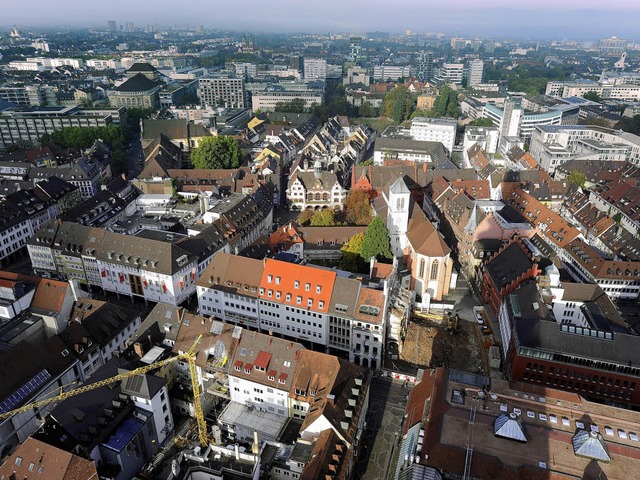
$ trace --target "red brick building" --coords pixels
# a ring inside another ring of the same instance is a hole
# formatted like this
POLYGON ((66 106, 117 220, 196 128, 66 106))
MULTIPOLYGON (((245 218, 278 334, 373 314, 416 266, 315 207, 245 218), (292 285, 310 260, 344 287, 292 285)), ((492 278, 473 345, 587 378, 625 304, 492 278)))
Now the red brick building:
POLYGON ((605 313, 592 306, 589 312, 589 328, 557 322, 552 316, 535 282, 531 281, 524 284, 505 297, 498 317, 503 344, 503 357, 508 378, 573 392, 588 398, 618 406, 640 406, 640 337, 630 329, 610 324, 605 313))
POLYGON ((485 262, 481 286, 481 295, 484 303, 488 305, 496 316, 505 297, 515 290, 522 282, 537 277, 541 272, 532 253, 521 238, 515 237, 507 243, 495 254, 485 262))

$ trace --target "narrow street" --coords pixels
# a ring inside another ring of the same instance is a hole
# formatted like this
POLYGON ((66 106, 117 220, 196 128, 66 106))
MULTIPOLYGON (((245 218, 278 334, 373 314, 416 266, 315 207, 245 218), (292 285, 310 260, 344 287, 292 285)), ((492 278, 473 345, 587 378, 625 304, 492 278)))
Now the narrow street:
POLYGON ((363 437, 363 442, 354 477, 359 480, 386 480, 393 477, 396 463, 396 448, 401 431, 401 427, 406 407, 406 401, 412 385, 405 385, 403 381, 393 379, 386 377, 374 377, 371 383, 369 406, 367 417, 366 430, 363 437))

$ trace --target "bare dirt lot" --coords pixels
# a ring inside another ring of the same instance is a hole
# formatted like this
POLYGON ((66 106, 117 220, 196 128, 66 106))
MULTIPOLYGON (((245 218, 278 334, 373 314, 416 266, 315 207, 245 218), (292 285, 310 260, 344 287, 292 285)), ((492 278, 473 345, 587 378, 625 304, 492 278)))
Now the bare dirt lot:
POLYGON ((408 331, 400 356, 399 361, 405 365, 410 364, 421 368, 442 366, 467 372, 480 374, 485 373, 485 369, 479 349, 485 347, 480 344, 480 334, 475 330, 479 327, 473 323, 460 320, 457 334, 452 334, 446 331, 444 323, 414 316, 409 324, 408 331))

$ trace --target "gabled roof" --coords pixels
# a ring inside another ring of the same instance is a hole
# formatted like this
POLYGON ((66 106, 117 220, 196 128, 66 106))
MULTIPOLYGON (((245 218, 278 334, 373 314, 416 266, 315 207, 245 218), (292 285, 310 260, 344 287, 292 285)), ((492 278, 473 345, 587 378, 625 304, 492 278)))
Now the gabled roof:
POLYGON ((137 92, 144 92, 152 90, 161 88, 161 83, 151 80, 141 73, 139 73, 134 76, 128 79, 120 85, 113 90, 120 92, 128 93, 137 92))
POLYGON ((265 264, 260 260, 219 252, 213 258, 201 275, 197 283, 198 286, 209 288, 213 288, 256 298, 260 294, 258 291, 265 268, 265 264))
POLYGON ((243 330, 239 341, 229 362, 230 367, 229 374, 233 376, 238 377, 268 386, 272 388, 289 392, 292 388, 294 376, 301 353, 306 350, 301 344, 276 337, 259 333, 254 331, 243 330), (262 351, 271 355, 265 369, 261 371, 255 363, 262 351))
POLYGON ((336 275, 335 271, 294 264, 271 259, 266 259, 264 266, 264 270, 260 284, 260 299, 275 301, 294 307, 321 312, 328 312, 336 275), (279 294, 281 298, 277 299, 279 294))
POLYGON ((31 437, 28 437, 23 444, 19 445, 14 453, 6 458, 0 467, 0 478, 11 479, 73 480, 95 480, 99 478, 94 463, 90 461, 31 437))
POLYGON ((488 261, 485 268, 486 274, 490 277, 498 291, 516 281, 526 272, 532 268, 534 263, 529 252, 527 252, 521 243, 517 241, 512 241, 488 261))
POLYGON ((198 137, 213 136, 203 125, 189 122, 185 119, 145 119, 143 122, 143 139, 153 139, 162 134, 172 139, 188 139, 198 137))
POLYGON ((129 72, 153 72, 157 71, 157 69, 147 62, 136 62, 126 71, 129 72))
POLYGON ((413 218, 408 221, 407 237, 413 249, 419 254, 431 257, 445 257, 450 254, 451 250, 430 221, 426 218, 413 218))
POLYGON ((580 236, 580 232, 572 226, 558 214, 553 211, 538 200, 523 190, 519 185, 512 183, 503 183, 503 200, 524 215, 527 220, 542 231, 546 239, 552 242, 558 247, 563 248, 571 241, 580 236))
POLYGON ((409 194, 410 192, 403 178, 399 177, 395 180, 395 181, 389 188, 389 193, 398 194, 409 194))

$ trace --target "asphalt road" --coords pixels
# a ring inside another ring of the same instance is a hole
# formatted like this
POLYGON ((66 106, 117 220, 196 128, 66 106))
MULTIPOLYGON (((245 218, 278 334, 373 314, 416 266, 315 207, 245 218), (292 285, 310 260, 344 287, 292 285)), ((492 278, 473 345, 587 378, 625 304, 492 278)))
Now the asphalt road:
POLYGON ((140 137, 138 136, 127 150, 127 179, 131 180, 135 178, 141 170, 143 159, 143 154, 140 137))

